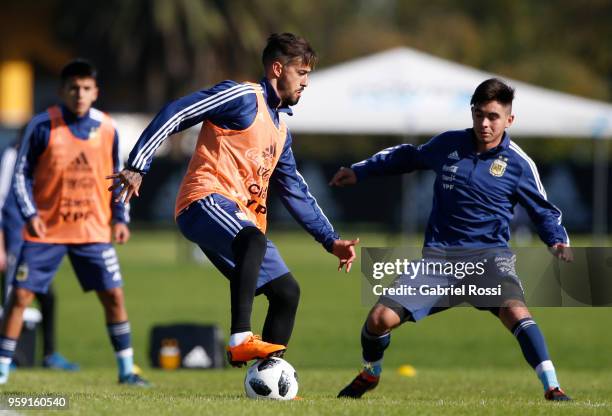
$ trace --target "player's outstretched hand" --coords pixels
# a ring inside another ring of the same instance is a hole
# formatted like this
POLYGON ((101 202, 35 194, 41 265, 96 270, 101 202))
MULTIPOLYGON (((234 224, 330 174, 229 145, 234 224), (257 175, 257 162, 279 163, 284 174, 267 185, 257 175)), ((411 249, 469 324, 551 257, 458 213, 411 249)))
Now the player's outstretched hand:
POLYGON ((352 264, 356 257, 355 251, 355 247, 359 242, 359 238, 353 240, 335 240, 332 247, 332 253, 339 258, 339 262, 338 271, 341 271, 344 266, 346 266, 346 274, 350 271, 352 264))
POLYGON ((341 167, 335 174, 329 183, 330 186, 335 186, 342 187, 350 185, 353 185, 357 183, 357 177, 355 173, 352 168, 341 167))
POLYGON ((35 237, 42 238, 46 235, 46 226, 42 220, 37 214, 29 219, 26 226, 30 234, 35 237))
POLYGON ((130 232, 128 227, 127 224, 123 223, 116 223, 114 224, 113 225, 113 234, 115 242, 119 244, 123 244, 127 242, 129 240, 130 236, 130 232))
POLYGON ((139 191, 142 181, 142 174, 138 172, 132 171, 124 168, 121 172, 107 176, 106 179, 111 179, 115 182, 107 189, 113 193, 117 188, 121 190, 115 199, 116 202, 122 202, 126 204, 128 203, 133 195, 139 196, 139 191))
POLYGON ((550 248, 551 253, 557 258, 566 262, 571 262, 574 260, 573 253, 572 249, 566 245, 561 243, 557 243, 550 248))

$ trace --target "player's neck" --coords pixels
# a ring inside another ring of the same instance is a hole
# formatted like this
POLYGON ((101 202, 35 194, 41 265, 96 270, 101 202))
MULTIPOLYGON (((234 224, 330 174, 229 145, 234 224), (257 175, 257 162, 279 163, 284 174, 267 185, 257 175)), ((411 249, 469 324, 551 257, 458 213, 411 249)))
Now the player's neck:
POLYGON ((489 142, 485 142, 481 141, 478 139, 475 140, 476 149, 476 153, 479 154, 483 153, 495 148, 500 145, 503 139, 503 135, 497 139, 493 141, 489 142))
POLYGON ((283 104, 278 89, 278 83, 276 78, 271 78, 265 77, 272 88, 272 91, 268 92, 275 94, 278 100, 278 103, 277 108, 282 106, 283 104))

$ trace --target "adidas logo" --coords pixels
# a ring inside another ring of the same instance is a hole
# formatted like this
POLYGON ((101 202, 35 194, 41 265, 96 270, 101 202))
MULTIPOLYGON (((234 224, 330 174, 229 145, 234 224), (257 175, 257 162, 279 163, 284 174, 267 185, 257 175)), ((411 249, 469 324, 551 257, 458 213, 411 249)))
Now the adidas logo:
POLYGON ((84 153, 82 152, 70 163, 72 164, 81 165, 81 164, 85 165, 89 165, 88 161, 84 153))
POLYGON ((448 154, 447 158, 449 159, 458 160, 460 159, 457 151, 454 151, 449 154, 448 154))
POLYGON ((207 368, 212 365, 212 361, 206 351, 203 347, 198 345, 191 350, 183 359, 183 366, 187 368, 207 368))
POLYGON ((84 152, 81 152, 76 158, 71 161, 69 166, 69 170, 86 171, 90 171, 92 170, 89 163, 87 158, 84 152))
POLYGON ((264 156, 264 160, 269 158, 273 158, 276 154, 276 144, 274 144, 266 148, 262 153, 263 158, 264 156))

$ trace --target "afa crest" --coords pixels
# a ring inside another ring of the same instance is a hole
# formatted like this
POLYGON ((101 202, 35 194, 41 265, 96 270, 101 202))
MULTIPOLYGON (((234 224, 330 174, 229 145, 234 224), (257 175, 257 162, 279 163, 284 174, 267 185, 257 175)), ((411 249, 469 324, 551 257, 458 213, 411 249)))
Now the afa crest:
POLYGON ((28 276, 28 267, 26 263, 23 263, 18 266, 16 273, 16 280, 22 282, 27 280, 28 276))
POLYGON ((494 160, 489 169, 490 174, 496 177, 502 177, 505 172, 507 165, 507 159, 499 157, 501 158, 494 160))
POLYGON ((96 139, 99 135, 99 129, 97 128, 91 128, 89 134, 88 139, 92 140, 96 139))

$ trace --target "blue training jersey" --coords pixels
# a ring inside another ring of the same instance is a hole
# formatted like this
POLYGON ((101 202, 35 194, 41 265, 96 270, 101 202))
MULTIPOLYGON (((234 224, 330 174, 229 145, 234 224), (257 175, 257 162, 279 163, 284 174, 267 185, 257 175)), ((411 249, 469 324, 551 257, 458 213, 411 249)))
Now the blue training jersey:
MULTIPOLYGON (((231 80, 226 80, 209 89, 202 90, 181 98, 164 106, 144 131, 131 152, 127 164, 127 168, 144 174, 148 172, 155 152, 168 136, 186 129, 207 120, 219 127, 239 131, 248 128, 253 122, 257 114, 257 101, 254 89, 231 80)), ((276 189, 283 204, 297 222, 328 250, 331 250, 332 244, 339 237, 310 192, 307 184, 302 176, 297 170, 296 163, 291 149, 292 137, 288 131, 287 136, 280 158, 270 179, 272 187, 276 189)), ((276 126, 279 127, 279 116, 281 112, 292 115, 291 108, 281 105, 281 101, 267 79, 263 78, 260 83, 269 113, 276 126)))
MULTIPOLYGON (((48 112, 46 111, 33 117, 27 126, 22 139, 15 169, 14 189, 16 197, 22 216, 28 219, 37 214, 32 191, 32 180, 39 158, 48 146, 51 130, 51 122, 48 112)), ((66 107, 61 106, 63 119, 73 135, 81 140, 88 140, 91 132, 97 129, 101 125, 102 113, 93 107, 84 117, 78 117, 70 112, 66 107)), ((129 222, 129 205, 118 202, 113 198, 111 203, 112 221, 125 223, 129 222)), ((119 156, 119 140, 116 128, 113 143, 113 172, 118 173, 123 166, 119 156)), ((115 190, 114 194, 118 196, 119 190, 115 190)))
POLYGON ((444 132, 421 146, 405 144, 383 150, 370 158, 351 165, 359 181, 371 176, 409 173, 416 170, 433 170, 436 174, 433 202, 425 236, 424 247, 459 247, 472 248, 507 247, 510 237, 509 225, 513 215, 514 206, 519 203, 525 208, 534 224, 542 241, 549 246, 559 243, 570 244, 565 228, 561 224, 561 211, 548 201, 535 164, 517 144, 505 133, 499 146, 477 155, 473 129, 444 132))

